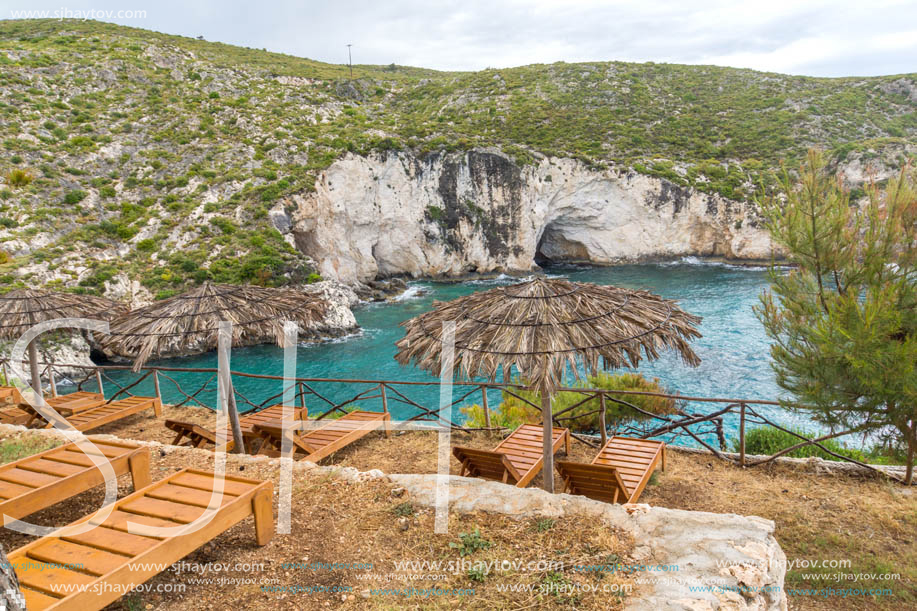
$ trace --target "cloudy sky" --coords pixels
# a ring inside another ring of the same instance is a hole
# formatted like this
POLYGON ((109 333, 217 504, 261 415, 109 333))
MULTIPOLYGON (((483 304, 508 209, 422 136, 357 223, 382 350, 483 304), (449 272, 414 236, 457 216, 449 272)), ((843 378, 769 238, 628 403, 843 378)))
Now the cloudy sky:
POLYGON ((0 18, 13 18, 21 10, 71 11, 146 11, 146 17, 126 19, 114 12, 101 15, 101 19, 137 27, 287 53, 335 63, 347 63, 347 43, 353 43, 353 63, 414 65, 447 70, 468 70, 560 61, 620 60, 723 65, 814 76, 876 75, 917 72, 917 3, 913 0, 725 0, 696 1, 617 0, 323 0, 243 0, 88 0, 0 0, 0 18))

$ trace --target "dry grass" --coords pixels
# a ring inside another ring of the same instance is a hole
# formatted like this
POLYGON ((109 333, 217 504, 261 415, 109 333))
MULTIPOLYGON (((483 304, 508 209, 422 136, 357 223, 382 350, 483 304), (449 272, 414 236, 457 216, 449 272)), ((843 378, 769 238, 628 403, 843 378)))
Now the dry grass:
MULTIPOLYGON (((793 569, 788 572, 787 588, 892 588, 891 597, 790 595, 791 609, 817 610, 870 609, 893 610, 917 607, 917 492, 881 480, 819 474, 801 467, 778 465, 742 470, 708 456, 669 451, 667 472, 655 475, 640 501, 678 509, 758 515, 776 521, 776 536, 789 560, 850 561, 850 567, 835 569, 793 569), (900 580, 829 581, 835 573, 900 573, 900 580), (827 574, 818 580, 803 576, 821 572, 827 574)), ((292 536, 278 537, 266 550, 259 550, 252 542, 248 524, 233 529, 214 544, 189 557, 192 562, 235 562, 265 558, 276 564, 283 562, 374 562, 373 573, 392 573, 394 560, 457 558, 449 544, 476 525, 495 547, 475 553, 474 559, 545 558, 563 559, 570 562, 612 554, 625 558, 630 544, 620 534, 611 540, 592 524, 567 521, 540 533, 533 523, 494 515, 454 516, 449 538, 432 535, 432 513, 413 506, 407 531, 402 532, 396 509, 411 499, 392 496, 390 486, 380 483, 346 484, 328 477, 297 476, 292 536)), ((359 592, 373 582, 358 581, 349 571, 286 571, 270 569, 286 585, 352 585, 356 598, 342 603, 339 595, 261 593, 256 587, 206 594, 182 577, 169 572, 153 583, 171 583, 183 578, 190 588, 185 598, 148 599, 166 610, 192 604, 203 607, 214 601, 247 608, 311 608, 329 601, 364 608, 370 603, 380 608, 455 606, 474 608, 525 608, 524 595, 494 593, 498 582, 517 583, 521 577, 538 582, 548 578, 546 572, 536 576, 504 575, 481 584, 465 574, 451 576, 443 582, 389 583, 387 587, 476 587, 477 595, 463 598, 435 597, 423 600, 389 596, 362 598, 359 592)), ((387 439, 377 432, 328 458, 325 463, 391 472, 435 473, 437 436, 433 433, 404 432, 387 439)), ((171 441, 171 433, 147 415, 140 415, 98 431, 132 438, 171 441)), ((96 490, 38 515, 60 523, 91 511, 103 496, 96 490)), ((180 450, 154 460, 154 480, 179 467, 198 464, 200 453, 180 450)), ((604 608, 616 600, 583 598, 579 600, 532 599, 527 603, 532 609, 577 602, 580 608, 604 608)), ((456 435, 452 443, 492 449, 499 441, 499 435, 456 435)), ((167 415, 210 425, 213 414, 205 410, 165 408, 167 415)), ((570 458, 589 462, 596 451, 574 440, 570 458)), ((274 477, 277 468, 261 462, 243 473, 257 477, 274 477)), ((574 582, 582 575, 563 573, 574 582)), ((22 445, 27 435, 18 437, 16 443, 22 445)), ((381 579, 372 586, 387 586, 381 579)))

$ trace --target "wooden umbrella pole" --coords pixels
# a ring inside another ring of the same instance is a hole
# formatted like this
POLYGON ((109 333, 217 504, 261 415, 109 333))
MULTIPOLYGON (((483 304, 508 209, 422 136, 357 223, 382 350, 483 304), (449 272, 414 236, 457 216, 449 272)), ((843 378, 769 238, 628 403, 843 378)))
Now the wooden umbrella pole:
POLYGON ((246 453, 244 442, 244 438, 242 434, 235 395, 234 387, 232 381, 231 376, 227 373, 228 383, 227 381, 228 393, 228 404, 234 442, 234 453, 241 454, 246 453))
POLYGON ((241 430, 230 369, 230 347, 232 336, 231 323, 221 321, 219 325, 218 338, 218 363, 227 399, 227 408, 234 444, 233 453, 245 453, 244 440, 241 430))
POLYGON ((554 493, 553 460, 553 422, 551 404, 551 396, 548 392, 542 391, 543 444, 543 487, 547 492, 554 493))
POLYGON ((38 352, 36 344, 37 338, 29 343, 28 348, 30 363, 32 383, 32 388, 35 395, 35 401, 43 405, 43 396, 40 377, 38 352))

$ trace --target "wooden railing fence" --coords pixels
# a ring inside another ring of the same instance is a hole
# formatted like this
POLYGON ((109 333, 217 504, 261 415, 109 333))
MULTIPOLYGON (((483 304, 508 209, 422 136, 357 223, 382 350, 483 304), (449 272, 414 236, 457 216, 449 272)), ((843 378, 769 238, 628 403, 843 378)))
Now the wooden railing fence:
MULTIPOLYGON (((598 439, 582 434, 573 434, 577 439, 596 448, 605 443, 609 434, 644 438, 665 437, 670 443, 688 437, 718 457, 748 468, 766 464, 798 448, 813 445, 837 458, 883 474, 887 473, 850 457, 838 454, 823 444, 827 440, 856 433, 856 429, 830 433, 814 438, 809 438, 775 422, 761 413, 756 407, 783 405, 771 400, 698 397, 671 394, 586 388, 561 388, 556 393, 579 393, 583 398, 553 415, 557 425, 597 414, 599 418, 598 439), (750 426, 771 426, 800 439, 798 444, 769 456, 750 460, 746 454, 746 433, 750 426), (621 397, 645 395, 675 400, 678 407, 674 415, 662 415, 647 411, 621 397), (724 426, 725 417, 738 416, 738 452, 729 452, 724 426), (624 407, 640 418, 607 423, 608 403, 624 407), (708 413, 692 413, 684 407, 688 402, 721 406, 708 413), (599 407, 586 413, 573 413, 577 407, 597 399, 599 407)), ((522 385, 508 383, 454 382, 456 397, 449 407, 454 408, 478 397, 484 410, 485 427, 470 428, 444 417, 439 406, 430 409, 406 394, 411 387, 437 386, 440 382, 312 378, 298 377, 290 380, 290 386, 259 401, 240 391, 238 383, 232 383, 240 412, 254 411, 278 403, 290 390, 296 404, 304 407, 309 403, 310 416, 316 414, 319 420, 361 402, 380 400, 383 410, 388 412, 393 404, 408 407, 414 412, 406 421, 433 421, 465 431, 503 429, 491 425, 489 392, 499 392, 517 399, 540 415, 540 406, 521 395, 522 385), (339 401, 317 388, 321 385, 339 385, 357 390, 339 401)), ((146 367, 129 383, 116 381, 110 374, 131 369, 129 365, 102 365, 96 366, 41 363, 43 376, 50 381, 50 392, 56 396, 55 368, 86 373, 72 382, 79 391, 94 383, 95 388, 104 388, 106 383, 115 392, 105 395, 109 401, 133 395, 130 391, 152 376, 154 393, 162 400, 165 394, 177 397, 176 407, 192 404, 215 408, 200 397, 209 393, 216 394, 217 368, 146 367), (176 378, 177 373, 188 373, 206 376, 206 380, 186 390, 176 378), (171 393, 163 393, 163 381, 170 384, 171 393)), ((231 378, 282 382, 284 377, 233 371, 231 378)), ((10 380, 8 360, 0 359, 0 373, 5 381, 10 380)))

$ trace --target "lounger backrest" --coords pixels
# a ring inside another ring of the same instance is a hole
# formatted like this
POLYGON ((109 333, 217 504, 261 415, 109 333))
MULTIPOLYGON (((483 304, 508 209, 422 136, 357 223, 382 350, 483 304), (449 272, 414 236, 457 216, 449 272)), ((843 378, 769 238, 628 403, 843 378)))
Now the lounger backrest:
POLYGON ((523 473, 519 472, 506 455, 500 452, 472 448, 461 446, 455 446, 452 453, 461 464, 462 468, 460 475, 465 475, 487 479, 515 485, 523 478, 523 473))
POLYGON ((609 440, 592 462, 592 464, 609 466, 615 468, 628 493, 628 502, 636 502, 649 480, 655 467, 663 458, 665 443, 657 440, 649 440, 615 436, 609 440))
POLYGON ((85 432, 122 419, 145 410, 152 408, 157 418, 161 416, 161 403, 158 398, 142 397, 131 397, 112 402, 74 415, 67 419, 76 429, 85 432))
POLYGON ((87 401, 100 400, 104 402, 104 397, 102 393, 98 393, 86 391, 78 391, 69 394, 46 398, 45 401, 50 405, 55 407, 71 403, 87 401))
MULTIPOLYGON (((328 420, 326 424, 314 429, 309 428, 302 433, 293 435, 294 447, 305 455, 304 460, 316 462, 343 448, 373 431, 383 428, 387 437, 390 433, 390 413, 355 410, 337 419, 328 420)), ((275 425, 256 425, 254 429, 274 451, 281 449, 282 437, 281 426, 275 425)))
MULTIPOLYGON (((156 417, 161 417, 161 401, 157 398, 135 396, 107 403, 102 405, 73 415, 66 419, 77 431, 86 432, 148 409, 153 408, 156 417)), ((30 425, 36 421, 45 421, 39 412, 30 405, 25 404, 20 407, 31 415, 30 425)))
MULTIPOLYGON (((462 465, 462 475, 466 474, 516 485, 518 487, 525 487, 536 477, 543 465, 543 432, 542 425, 524 424, 516 429, 491 451, 458 446, 453 448, 453 453, 462 465)), ((552 450, 555 454, 563 447, 569 447, 569 430, 562 428, 553 428, 552 450)))
POLYGON ((590 498, 610 503, 620 503, 628 501, 629 494, 616 469, 610 466, 563 461, 557 461, 556 467, 563 480, 563 490, 567 493, 586 496, 590 498))
MULTIPOLYGON (((495 451, 506 455, 509 461, 521 475, 516 485, 520 487, 525 487, 536 477, 543 465, 544 452, 543 445, 543 428, 541 424, 523 424, 507 437, 496 447, 495 451)), ((552 431, 552 448, 554 455, 563 447, 569 448, 569 429, 554 427, 552 431)))

